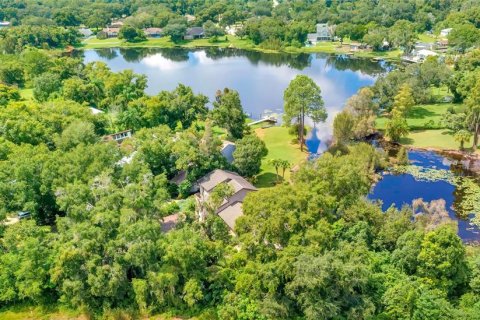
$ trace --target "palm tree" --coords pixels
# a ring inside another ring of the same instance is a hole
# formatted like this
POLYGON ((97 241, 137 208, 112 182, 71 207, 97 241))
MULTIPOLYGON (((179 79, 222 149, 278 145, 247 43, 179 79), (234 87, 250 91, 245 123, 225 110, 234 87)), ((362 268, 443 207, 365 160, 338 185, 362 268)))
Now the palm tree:
POLYGON ((291 164, 290 165, 289 161, 285 160, 280 160, 280 166, 282 169, 282 177, 284 180, 284 177, 286 169, 290 168, 291 164))
POLYGON ((278 183, 279 174, 279 169, 281 166, 281 159, 270 159, 269 162, 275 169, 276 173, 276 183, 278 183))

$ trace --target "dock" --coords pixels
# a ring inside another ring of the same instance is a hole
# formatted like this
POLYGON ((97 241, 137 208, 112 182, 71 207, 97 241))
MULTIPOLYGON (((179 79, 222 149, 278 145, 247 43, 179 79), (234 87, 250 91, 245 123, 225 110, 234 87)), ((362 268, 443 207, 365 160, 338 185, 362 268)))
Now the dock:
POLYGON ((248 123, 248 126, 252 126, 258 124, 266 122, 267 123, 271 124, 275 124, 277 123, 277 119, 275 117, 271 116, 266 116, 268 117, 263 117, 262 119, 248 123))

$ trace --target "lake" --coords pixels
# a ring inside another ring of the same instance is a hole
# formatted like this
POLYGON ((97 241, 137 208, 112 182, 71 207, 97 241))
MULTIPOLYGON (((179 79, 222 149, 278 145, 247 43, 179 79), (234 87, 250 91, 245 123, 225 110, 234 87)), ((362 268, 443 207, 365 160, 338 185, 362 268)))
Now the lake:
POLYGON ((331 136, 331 127, 335 114, 341 110, 346 100, 354 94, 362 87, 372 85, 378 76, 384 73, 390 68, 388 64, 365 59, 325 54, 297 54, 265 53, 233 49, 211 48, 194 50, 180 49, 134 48, 117 49, 102 49, 82 51, 85 63, 96 61, 103 61, 114 71, 130 69, 137 73, 144 74, 148 77, 147 93, 153 95, 162 90, 172 90, 180 83, 190 86, 197 93, 201 93, 207 96, 213 101, 216 91, 226 87, 234 89, 239 92, 244 110, 251 118, 258 119, 267 114, 281 114, 283 110, 283 93, 292 79, 299 74, 309 75, 320 87, 325 104, 329 114, 326 124, 317 126, 317 135, 324 142, 331 136))
MULTIPOLYGON (((84 62, 103 61, 114 71, 130 69, 137 73, 145 74, 148 78, 147 92, 153 96, 162 90, 172 90, 180 83, 190 86, 195 92, 204 94, 213 100, 216 91, 227 87, 237 90, 240 94, 244 110, 253 118, 257 119, 268 114, 281 114, 283 110, 283 92, 293 78, 299 74, 309 75, 320 87, 329 116, 325 124, 317 125, 315 130, 311 130, 306 142, 308 149, 313 153, 319 153, 327 148, 327 143, 331 136, 331 125, 336 113, 342 110, 345 101, 362 87, 372 85, 378 76, 388 71, 393 67, 386 63, 350 57, 325 54, 270 54, 232 49, 211 48, 194 50, 178 49, 155 49, 147 48, 129 49, 103 49, 82 51, 84 62)), ((450 217, 458 221, 460 237, 465 241, 480 241, 479 228, 472 227, 469 221, 456 216, 454 208, 463 198, 462 191, 447 181, 421 181, 408 174, 385 174, 372 190, 369 199, 382 201, 385 210, 392 205, 400 207, 404 204, 412 204, 413 199, 422 198, 426 201, 444 198, 450 217)), ((468 171, 458 167, 457 162, 432 152, 409 151, 410 160, 419 167, 426 168, 434 167, 451 171, 458 175, 469 175, 468 171)))

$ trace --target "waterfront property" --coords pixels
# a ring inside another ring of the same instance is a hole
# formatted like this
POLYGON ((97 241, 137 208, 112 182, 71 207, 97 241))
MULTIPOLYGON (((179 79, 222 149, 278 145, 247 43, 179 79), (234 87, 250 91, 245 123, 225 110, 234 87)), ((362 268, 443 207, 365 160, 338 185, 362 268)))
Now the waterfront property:
POLYGON ((160 28, 156 28, 152 27, 150 28, 146 28, 143 30, 145 34, 146 37, 154 38, 158 38, 162 36, 163 34, 163 30, 160 28))
POLYGON ((114 38, 118 37, 120 29, 121 28, 113 27, 107 27, 102 30, 103 33, 105 34, 106 38, 114 38))
POLYGON ((309 33, 307 36, 307 40, 309 44, 315 45, 319 42, 324 41, 332 41, 333 37, 331 29, 327 23, 323 23, 321 24, 317 24, 316 27, 316 32, 314 33, 309 33))
POLYGON ((77 30, 79 31, 78 32, 82 35, 83 38, 87 38, 93 35, 93 31, 91 29, 87 28, 81 28, 77 30))
POLYGON ((244 199, 249 192, 252 192, 257 190, 254 186, 245 179, 236 173, 229 171, 217 169, 211 172, 202 178, 197 183, 200 191, 196 194, 197 210, 198 217, 200 221, 204 221, 208 213, 208 205, 210 196, 215 188, 216 187, 223 183, 228 184, 234 192, 230 197, 226 198, 220 206, 215 212, 228 226, 232 231, 234 228, 235 222, 239 217, 243 215, 242 204, 244 199))
POLYGON ((199 39, 204 37, 204 29, 201 27, 191 27, 193 28, 188 28, 184 37, 185 40, 190 40, 199 39))

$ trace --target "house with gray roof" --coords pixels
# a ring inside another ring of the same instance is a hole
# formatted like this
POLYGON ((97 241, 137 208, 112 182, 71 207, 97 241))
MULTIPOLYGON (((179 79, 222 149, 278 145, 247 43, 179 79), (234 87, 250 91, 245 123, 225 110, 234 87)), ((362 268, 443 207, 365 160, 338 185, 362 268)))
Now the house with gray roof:
POLYGON ((208 213, 207 210, 207 206, 210 195, 214 188, 223 183, 227 184, 232 188, 233 193, 230 197, 226 198, 220 206, 215 212, 229 227, 232 231, 234 228, 236 219, 243 215, 242 205, 244 199, 248 193, 253 192, 258 190, 244 178, 234 172, 218 169, 211 172, 199 180, 198 181, 199 191, 196 195, 197 207, 197 212, 200 221, 204 221, 208 213))
POLYGON ((199 39, 204 37, 204 29, 201 27, 191 27, 193 28, 188 28, 184 36, 184 39, 187 40, 199 39))
POLYGON ((313 45, 315 45, 319 42, 324 41, 332 41, 333 39, 333 35, 331 29, 327 23, 316 24, 316 32, 314 33, 309 33, 307 36, 307 42, 313 45))

